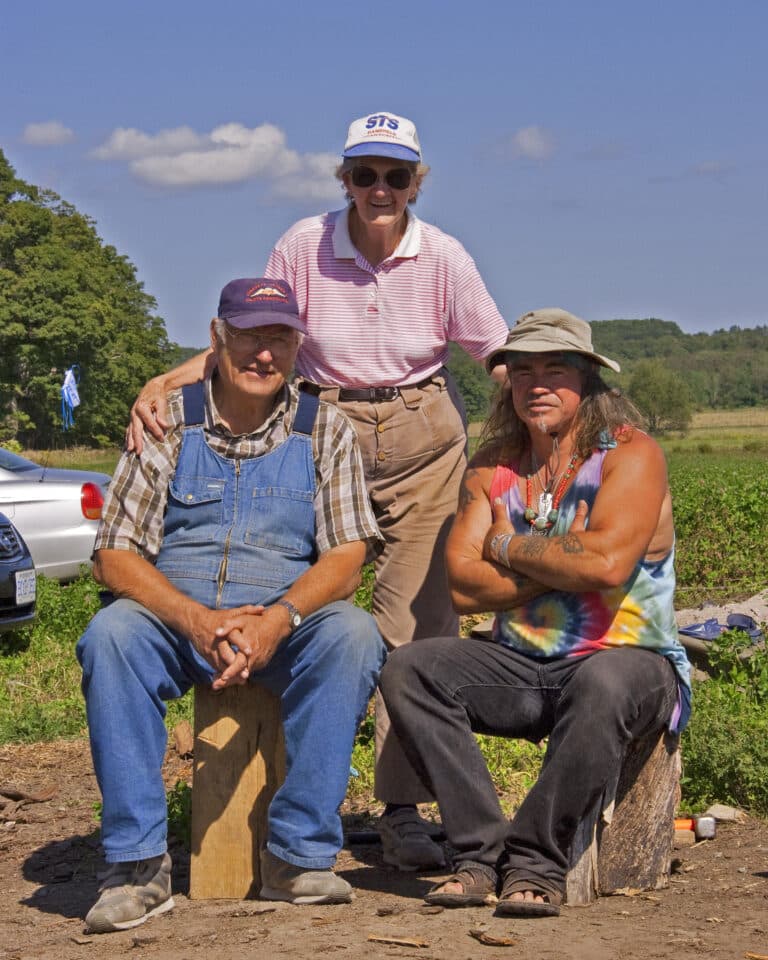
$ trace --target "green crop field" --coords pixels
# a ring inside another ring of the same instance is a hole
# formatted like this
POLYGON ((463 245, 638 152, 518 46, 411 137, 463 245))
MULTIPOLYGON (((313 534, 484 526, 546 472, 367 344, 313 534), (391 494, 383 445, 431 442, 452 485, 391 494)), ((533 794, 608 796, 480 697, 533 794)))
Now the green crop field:
POLYGON ((765 588, 768 583, 768 562, 765 549, 765 526, 768 483, 764 454, 742 452, 702 454, 672 452, 668 456, 670 481, 677 538, 676 564, 678 583, 677 608, 693 606, 707 600, 717 603, 748 597, 765 588))

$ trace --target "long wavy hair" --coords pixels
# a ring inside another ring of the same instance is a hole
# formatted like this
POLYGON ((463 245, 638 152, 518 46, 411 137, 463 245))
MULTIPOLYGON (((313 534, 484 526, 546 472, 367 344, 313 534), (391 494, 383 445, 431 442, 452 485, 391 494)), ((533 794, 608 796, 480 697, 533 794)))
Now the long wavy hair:
MULTIPOLYGON (((646 426, 644 416, 619 390, 606 384, 600 374, 600 365, 583 355, 564 351, 561 355, 565 362, 581 371, 583 380, 582 393, 574 424, 574 451, 584 460, 604 441, 624 442, 630 438, 633 428, 642 429, 646 426)), ((531 446, 528 428, 515 412, 511 391, 506 385, 498 388, 491 411, 482 429, 477 455, 493 458, 497 463, 518 460, 531 446)))

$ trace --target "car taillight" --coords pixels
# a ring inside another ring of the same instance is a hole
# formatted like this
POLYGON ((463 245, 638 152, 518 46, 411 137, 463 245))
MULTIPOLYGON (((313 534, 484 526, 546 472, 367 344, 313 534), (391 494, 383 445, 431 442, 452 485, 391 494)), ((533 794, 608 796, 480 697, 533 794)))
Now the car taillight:
POLYGON ((97 485, 88 481, 81 487, 81 510, 85 518, 99 520, 101 516, 104 499, 101 488, 97 485))

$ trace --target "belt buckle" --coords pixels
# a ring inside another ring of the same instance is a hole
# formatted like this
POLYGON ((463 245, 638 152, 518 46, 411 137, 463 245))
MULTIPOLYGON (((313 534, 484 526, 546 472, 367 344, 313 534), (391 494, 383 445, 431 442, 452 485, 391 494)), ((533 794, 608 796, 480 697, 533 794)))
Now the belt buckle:
POLYGON ((395 400, 397 398, 399 391, 397 387, 393 386, 371 387, 372 398, 374 402, 382 402, 395 400))

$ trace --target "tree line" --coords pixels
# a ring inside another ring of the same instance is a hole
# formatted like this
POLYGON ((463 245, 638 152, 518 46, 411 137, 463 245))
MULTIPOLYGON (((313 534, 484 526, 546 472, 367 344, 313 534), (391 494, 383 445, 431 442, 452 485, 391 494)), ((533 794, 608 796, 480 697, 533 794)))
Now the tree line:
MULTIPOLYGON (((144 382, 197 350, 171 342, 154 298, 145 291, 130 260, 99 238, 94 222, 53 192, 20 180, 0 149, 0 443, 15 441, 25 447, 47 447, 75 443, 104 445, 121 442, 130 404, 144 382), (65 371, 75 363, 78 369, 81 405, 75 411, 74 426, 63 436, 60 393, 65 371)), ((648 418, 652 430, 685 429, 694 408, 755 406, 768 403, 768 325, 744 330, 735 326, 712 333, 684 334, 675 323, 653 318, 596 321, 591 325, 596 350, 621 361, 622 374, 605 373, 608 381, 630 395, 648 418)), ((484 419, 495 388, 480 365, 452 345, 449 365, 457 380, 471 422, 484 419)))
POLYGON ((62 444, 61 387, 66 370, 75 363, 79 371, 81 404, 75 411, 74 424, 67 434, 67 443, 107 444, 121 441, 130 401, 146 380, 174 362, 179 350, 167 337, 164 321, 156 314, 156 300, 143 290, 132 262, 98 237, 93 221, 55 194, 19 179, 0 150, 0 442, 14 440, 27 447, 57 446, 62 444))

